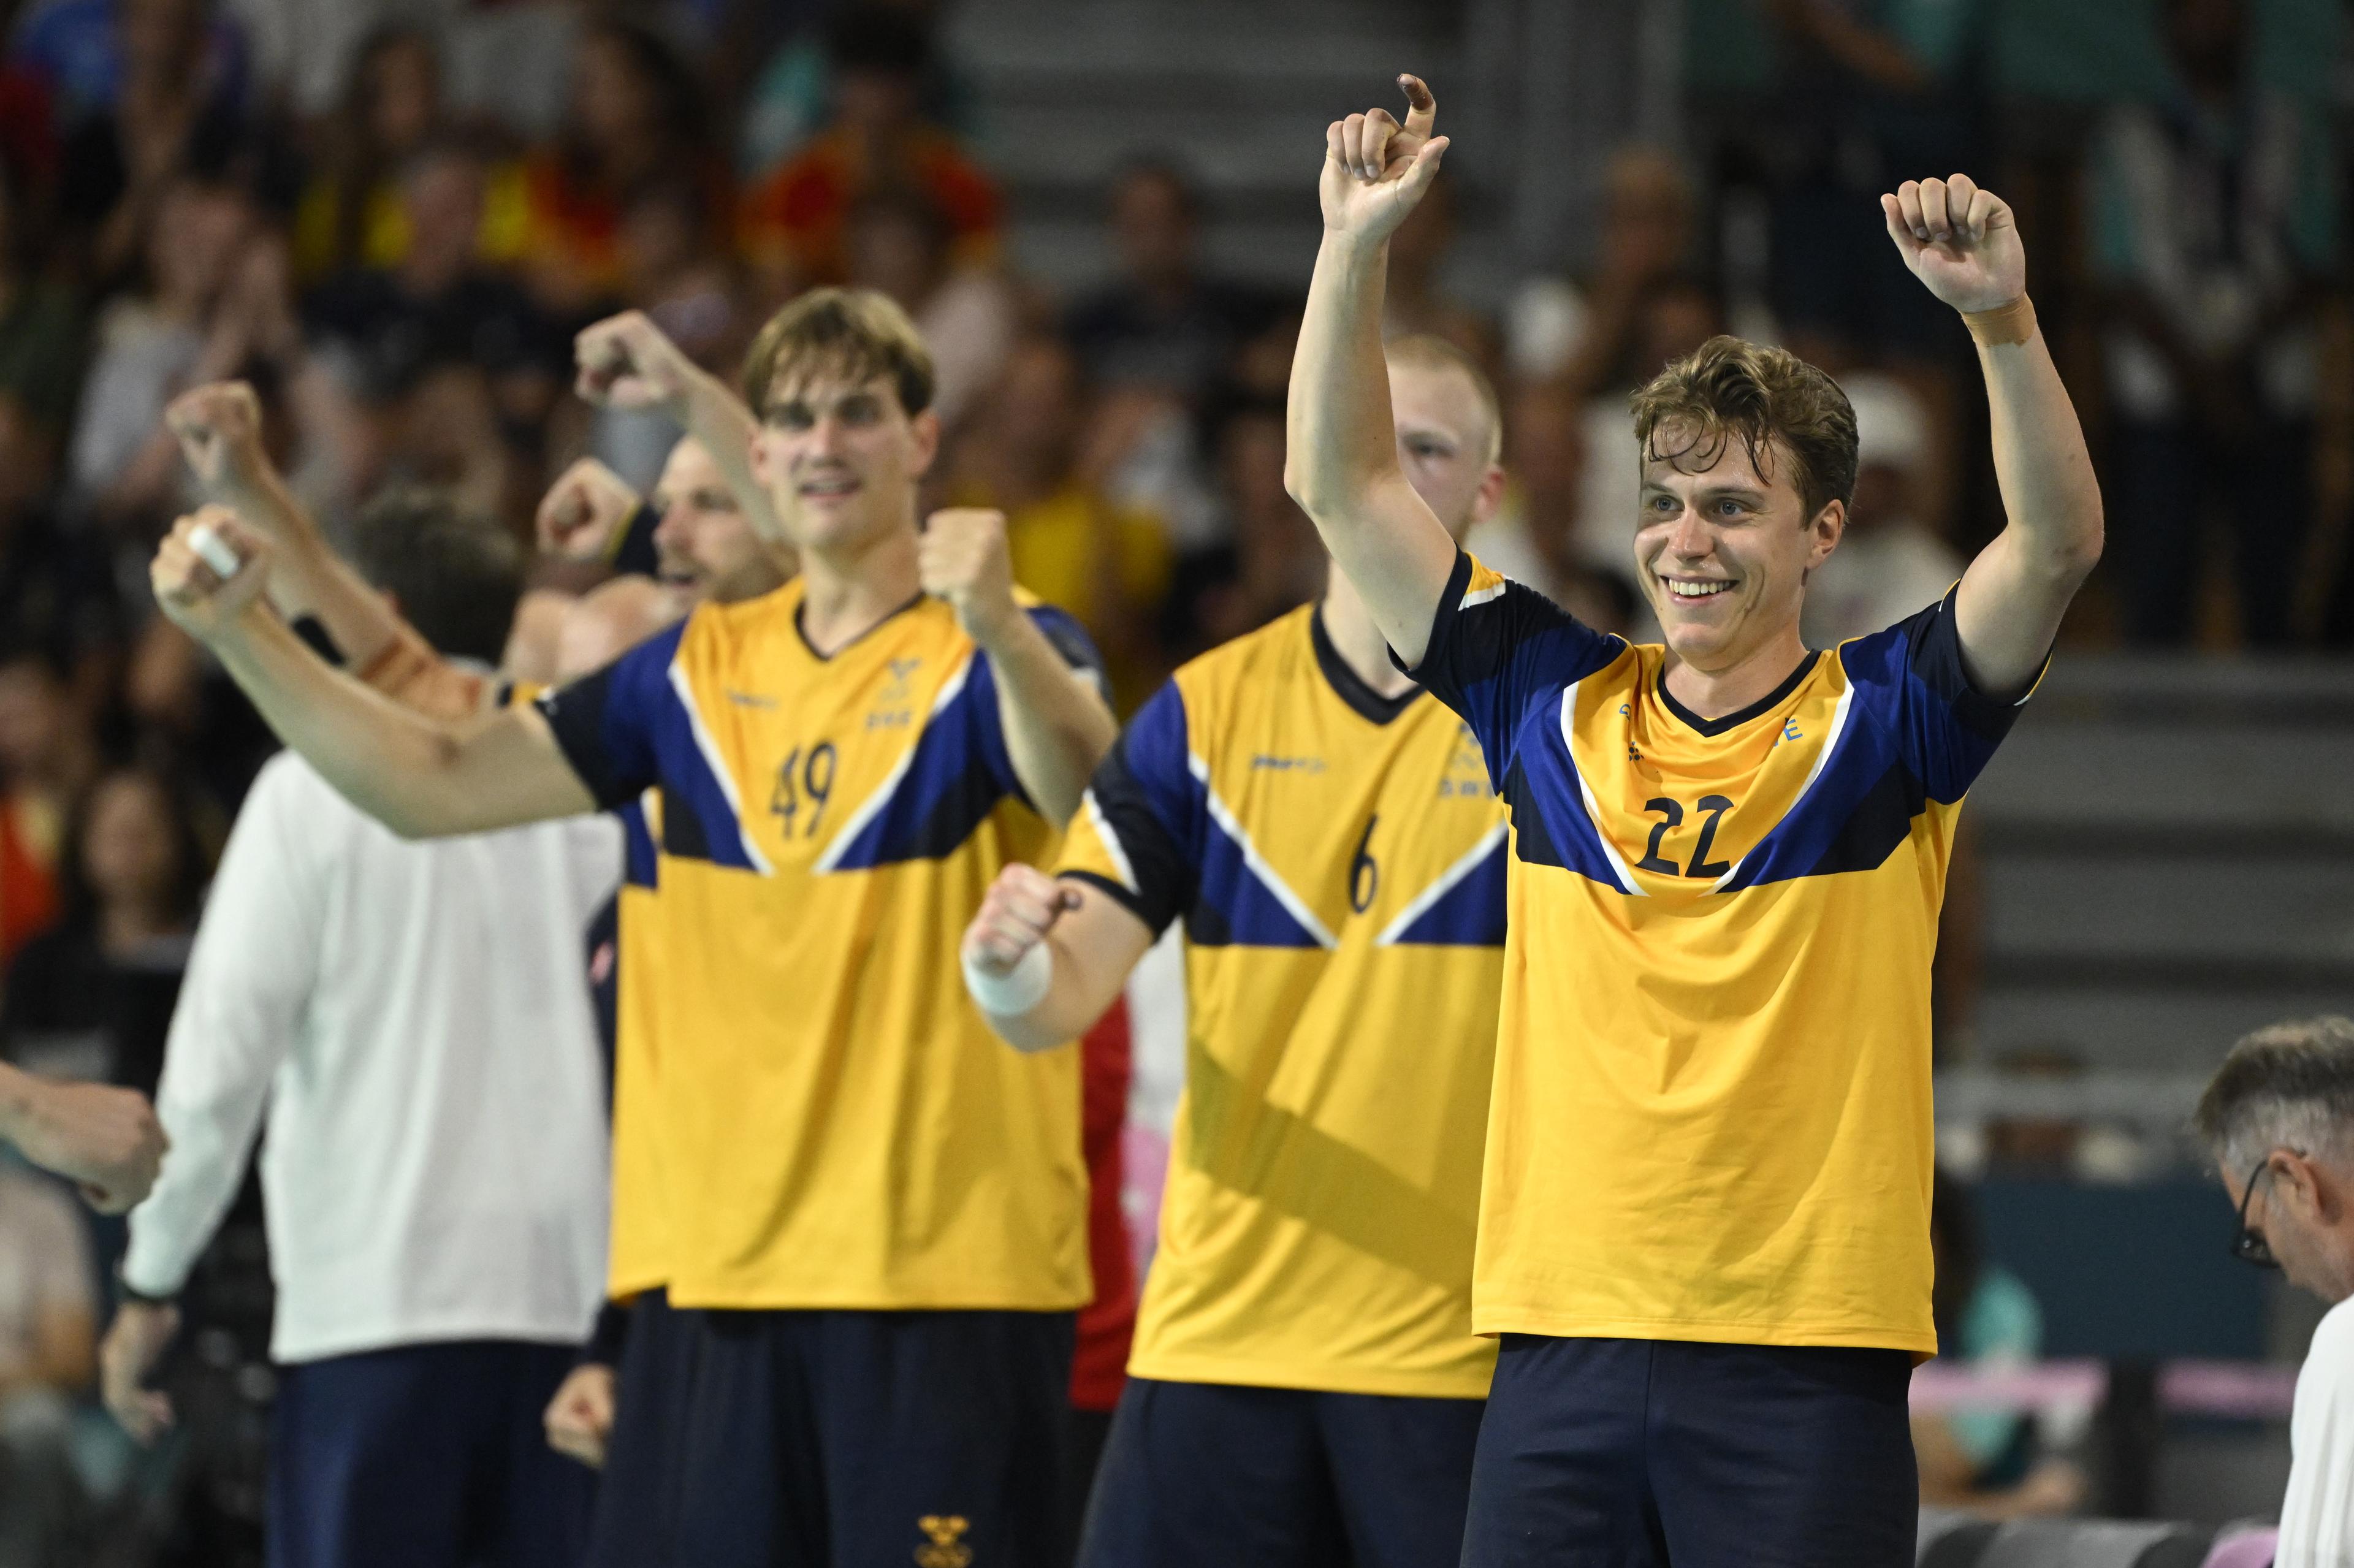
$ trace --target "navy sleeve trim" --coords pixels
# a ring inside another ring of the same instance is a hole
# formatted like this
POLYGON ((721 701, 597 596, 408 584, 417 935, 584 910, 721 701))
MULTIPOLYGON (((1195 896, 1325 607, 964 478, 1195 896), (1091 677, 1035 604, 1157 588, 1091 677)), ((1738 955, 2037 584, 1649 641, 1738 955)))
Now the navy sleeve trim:
POLYGON ((1453 566, 1436 609, 1423 659, 1419 665, 1409 665, 1392 649, 1389 653, 1393 665, 1402 673, 1420 680, 1422 671, 1431 666, 1452 634, 1455 620, 1469 586, 1473 561, 1469 554, 1458 546, 1453 566))
POLYGON ((1126 909, 1157 937, 1163 927, 1155 926, 1151 912, 1136 894, 1114 879, 1091 871, 1066 870, 1057 874, 1060 879, 1081 883, 1104 894, 1126 909))
POLYGON ((1947 701, 1966 726, 1988 739, 2001 739, 2015 722, 2020 710, 2049 668, 2053 651, 2048 649, 2033 677, 2012 692, 1992 692, 1982 686, 1969 671, 1954 610, 1958 584, 1944 599, 1912 618, 1905 627, 1911 671, 1934 693, 1947 701))
POLYGON ((610 665, 540 695, 535 704, 549 725, 558 747, 601 810, 610 810, 636 799, 642 791, 642 783, 618 777, 603 739, 604 720, 617 666, 610 665))
POLYGON ((1150 789, 1135 771, 1129 753, 1136 731, 1132 726, 1099 766, 1089 788, 1094 810, 1098 814, 1097 829, 1134 878, 1136 887, 1117 889, 1124 903, 1157 937, 1193 903, 1196 872, 1172 830, 1154 805, 1150 789))

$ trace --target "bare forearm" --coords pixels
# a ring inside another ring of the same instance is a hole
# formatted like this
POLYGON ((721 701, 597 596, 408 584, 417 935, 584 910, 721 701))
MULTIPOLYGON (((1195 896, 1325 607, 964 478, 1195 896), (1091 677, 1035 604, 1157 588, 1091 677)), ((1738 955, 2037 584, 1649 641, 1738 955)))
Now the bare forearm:
POLYGON ((1388 248, 1328 233, 1319 248, 1288 394, 1287 476, 1294 497, 1312 513, 1345 507, 1398 468, 1381 327, 1388 248))
POLYGON ((1040 813, 1059 827, 1076 812, 1093 772, 1117 737, 1117 723, 1091 682, 1072 668, 1028 615, 1016 612, 983 646, 996 680, 1000 718, 1013 768, 1040 813))
MULTIPOLYGON (((523 747, 491 747, 471 744, 467 726, 413 712, 322 662, 275 615, 256 607, 213 643, 220 661, 271 728, 352 802, 405 837, 428 837, 481 831, 595 809, 586 789, 557 759, 552 770, 523 747)), ((511 728, 525 721, 511 712, 480 723, 511 728)))
POLYGON ((1994 464, 2010 530, 2017 533, 2034 566, 2074 587, 2099 559, 2104 537, 2103 507, 2089 453, 2073 405, 2039 329, 2023 344, 1980 346, 1978 353, 1989 400, 1994 464))
POLYGON ((1079 905, 1043 938, 1052 959, 1052 988, 1035 1006, 1018 1015, 999 1015, 983 1011, 993 1030, 1010 1044, 1025 1052, 1044 1049, 1076 1039, 1094 1026, 1122 991, 1131 969, 1151 944, 1151 933, 1132 914, 1095 885, 1066 877, 1059 885, 1077 895, 1079 905))
POLYGON ((279 545, 268 588, 271 603, 285 616, 310 614, 317 619, 351 668, 366 669, 399 637, 399 623, 390 605, 367 587, 332 547, 318 524, 275 469, 262 459, 259 466, 216 487, 219 500, 279 545))
POLYGON ((1332 557, 1360 588, 1384 634, 1403 658, 1419 662, 1437 599, 1454 562, 1454 546, 1399 470, 1381 323, 1387 247, 1373 248, 1329 231, 1319 252, 1291 377, 1288 405, 1287 488, 1316 524, 1332 557))
POLYGON ((751 468, 750 449, 758 427, 750 411, 718 377, 698 370, 691 373, 680 414, 690 434, 705 447, 719 468, 724 480, 757 535, 771 546, 792 546, 765 486, 760 483, 751 468))
POLYGON ((1118 997, 1125 977, 1089 973, 1058 937, 1046 938, 1055 957, 1054 986, 1044 1000, 1027 1012, 1012 1018, 984 1012, 993 1031, 1009 1044, 1024 1052, 1044 1050, 1079 1038, 1097 1022, 1118 997))

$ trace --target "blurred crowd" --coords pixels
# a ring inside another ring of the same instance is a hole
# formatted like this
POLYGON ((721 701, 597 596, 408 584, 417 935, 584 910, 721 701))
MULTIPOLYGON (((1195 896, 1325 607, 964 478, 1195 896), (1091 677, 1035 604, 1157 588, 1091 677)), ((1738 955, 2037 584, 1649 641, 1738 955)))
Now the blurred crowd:
MULTIPOLYGON (((163 410, 184 388, 238 376, 260 389, 270 447, 306 503, 333 524, 389 483, 440 485, 528 539, 540 493, 575 458, 593 454, 644 491, 675 433, 652 416, 594 410, 570 396, 573 334, 615 309, 642 308, 704 366, 726 374, 766 314, 812 283, 870 284, 907 306, 936 353, 947 441, 930 499, 1006 511, 1018 577, 1083 620, 1105 652, 1123 713, 1181 661, 1307 599, 1324 571, 1315 532, 1284 493, 1283 397, 1304 276, 1282 286, 1221 274, 1204 257, 1205 194, 1182 159, 1136 156, 1102 190, 1108 270, 1084 288, 1049 291, 1014 267, 975 90, 925 0, 675 0, 610 7, 552 0, 0 0, 0 1053, 27 1066, 153 1088, 210 859, 271 739, 228 684, 148 604, 146 560, 192 490, 163 410)), ((1604 627, 1640 633, 1647 617, 1627 560, 1636 469, 1623 458, 1628 390, 1717 331, 1776 337, 1835 371, 1856 404, 1863 451, 1850 535, 1809 595, 1808 636, 1823 643, 1885 625, 1939 595, 1993 523, 1967 342, 1894 260, 1873 198, 1904 175, 1978 169, 2031 228, 2037 302, 2105 461, 2114 560, 2076 637, 2151 647, 2343 648, 2354 636, 2342 533, 2354 495, 2354 332, 2339 229, 2346 159, 2324 104, 2282 87, 2243 0, 2151 0, 2157 85, 2091 111, 2066 147, 2020 146, 1990 111, 1967 3, 1719 0, 1692 5, 1691 145, 1613 154, 1589 256, 1484 301, 1458 297, 1459 229, 1494 195, 1443 183, 1395 241, 1390 285, 1394 329, 1442 333, 1490 366, 1507 407, 1509 501, 1472 548, 1604 627), (1767 45, 1772 72, 1716 79, 1702 34, 1717 11, 1767 45)), ((92 1229, 48 1185, 0 1171, 0 1566, 26 1560, 7 1537, 59 1457, 104 1471, 72 1434, 112 1232, 92 1229)), ((217 1251, 223 1399, 267 1398, 255 1227, 232 1223, 217 1251)), ((193 1473, 230 1520, 257 1495, 234 1455, 193 1473)))

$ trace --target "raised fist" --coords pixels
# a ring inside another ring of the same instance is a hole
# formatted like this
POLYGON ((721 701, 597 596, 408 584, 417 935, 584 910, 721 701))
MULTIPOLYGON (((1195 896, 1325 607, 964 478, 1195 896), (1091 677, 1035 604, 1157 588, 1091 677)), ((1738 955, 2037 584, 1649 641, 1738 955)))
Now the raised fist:
POLYGON ((260 405, 252 387, 242 380, 198 385, 169 403, 164 418, 192 471, 208 493, 217 493, 250 480, 266 465, 260 405))
POLYGON ((652 408, 669 406, 684 396, 692 366, 681 351, 643 312, 631 311, 603 319, 582 330, 576 338, 577 393, 590 404, 621 409, 652 408))
POLYGON ((1330 123, 1320 195, 1326 229, 1373 243, 1385 242, 1417 204, 1435 178, 1448 140, 1434 135, 1436 100, 1419 78, 1403 74, 1398 79, 1410 106, 1403 126, 1386 111, 1378 108, 1330 123))
POLYGON ((1974 313, 2007 306, 2025 296, 2025 258, 2011 208, 1963 174, 1946 180, 1908 181, 1880 198, 1888 232, 1911 270, 1937 299, 1960 312, 1974 313))
POLYGON ((122 1213, 143 1200, 154 1183, 168 1141, 148 1099, 135 1090, 98 1083, 27 1077, 21 1087, 22 1106, 12 1130, 18 1150, 30 1162, 74 1181, 93 1207, 106 1213, 122 1213))
POLYGON ((1034 867, 1014 862, 1003 867, 986 895, 983 905, 968 927, 962 945, 962 958, 975 968, 997 976, 1009 975, 1027 953, 1043 942, 1064 914, 1078 906, 1079 894, 1034 867))
POLYGON ((266 542, 225 506, 210 505, 180 519, 160 546, 151 567, 151 586, 164 614, 197 640, 209 642, 261 595, 268 577, 270 549, 266 542))
POLYGON ((609 558, 617 536, 641 503, 641 497, 615 472, 597 459, 583 457, 570 465, 546 492, 536 512, 536 541, 541 551, 578 561, 609 558))
POLYGON ((932 513, 918 541, 918 572, 923 591, 949 602, 968 634, 985 645, 1019 612, 1013 599, 1005 517, 1000 511, 957 507, 932 513))

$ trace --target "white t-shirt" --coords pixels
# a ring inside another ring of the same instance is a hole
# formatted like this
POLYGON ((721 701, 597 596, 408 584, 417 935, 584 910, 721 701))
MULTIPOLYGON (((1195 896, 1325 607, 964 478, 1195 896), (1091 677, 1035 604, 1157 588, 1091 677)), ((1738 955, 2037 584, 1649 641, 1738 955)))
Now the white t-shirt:
POLYGON ((1925 528, 1907 521, 1894 520, 1850 530, 1829 558, 1808 580, 1802 615, 1802 630, 1808 647, 1832 648, 1847 639, 1873 634, 1939 601, 1963 574, 1967 564, 1957 552, 1925 528))
POLYGON ((2354 1563, 2354 1298, 2333 1306, 2317 1328, 2296 1384, 2292 1419, 2293 1463, 2284 1504, 2275 1568, 2348 1568, 2354 1563))
POLYGON ((421 842, 404 842, 352 805, 291 750, 267 763, 242 806, 207 901, 168 1039, 156 1109, 172 1143, 153 1192, 132 1214, 123 1279, 144 1295, 175 1294, 235 1196, 247 1152, 267 1117, 260 1164, 276 1303, 271 1355, 291 1363, 400 1345, 479 1339, 579 1344, 603 1296, 609 1176, 604 1079, 586 975, 585 927, 620 878, 620 830, 610 817, 586 817, 421 842))

